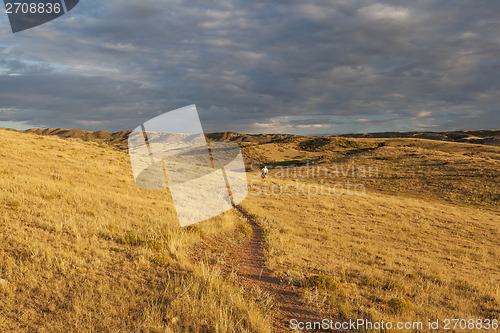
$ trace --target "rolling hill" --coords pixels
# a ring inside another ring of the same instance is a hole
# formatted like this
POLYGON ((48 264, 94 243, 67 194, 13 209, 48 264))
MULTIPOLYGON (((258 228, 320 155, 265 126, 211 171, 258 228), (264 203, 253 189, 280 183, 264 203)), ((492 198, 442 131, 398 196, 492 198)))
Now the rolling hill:
MULTIPOLYGON (((209 141, 234 141, 241 147, 247 168, 249 193, 242 205, 217 217, 186 228, 179 228, 174 206, 168 191, 141 189, 135 185, 126 148, 128 132, 115 133, 57 129, 18 131, 0 129, 0 238, 0 331, 85 332, 97 331, 162 332, 286 332, 290 327, 290 319, 315 320, 326 318, 336 321, 363 318, 373 321, 414 322, 448 318, 500 319, 500 146, 459 141, 474 137, 487 140, 499 131, 475 131, 423 138, 411 133, 308 137, 288 135, 221 133, 207 134, 209 141), (260 178, 259 168, 265 164, 271 169, 267 179, 260 178)), ((426 328, 405 330, 426 332, 426 328)))
MULTIPOLYGON (((500 130, 477 130, 475 131, 432 132, 394 132, 351 134, 333 135, 325 137, 371 138, 408 138, 423 139, 454 142, 458 142, 500 146, 500 130)), ((64 138, 72 138, 87 141, 105 142, 119 149, 127 149, 127 139, 131 131, 127 130, 113 133, 108 131, 86 131, 78 129, 71 129, 51 128, 43 129, 35 128, 22 131, 20 132, 33 133, 41 135, 52 135, 64 138)), ((240 143, 279 143, 296 141, 303 137, 298 135, 284 134, 242 134, 234 132, 221 132, 219 133, 206 133, 207 139, 213 141, 228 141, 240 143)))

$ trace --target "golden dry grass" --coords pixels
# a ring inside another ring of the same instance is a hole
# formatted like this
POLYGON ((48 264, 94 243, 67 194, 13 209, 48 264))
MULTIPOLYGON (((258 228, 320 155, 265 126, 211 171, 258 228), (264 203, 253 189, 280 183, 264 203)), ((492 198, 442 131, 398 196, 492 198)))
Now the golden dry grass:
MULTIPOLYGON (((500 233, 499 200, 500 148, 485 146, 414 139, 337 139, 327 142, 298 137, 295 141, 276 143, 241 143, 246 163, 261 162, 277 166, 310 163, 320 174, 300 174, 300 169, 271 170, 268 180, 262 181, 256 172, 249 172, 250 194, 243 205, 265 230, 267 264, 284 282, 295 286, 300 297, 327 310, 332 319, 412 320, 425 322, 429 318, 498 318, 500 314, 500 233), (315 192, 319 185, 331 188, 336 183, 346 186, 346 181, 365 185, 367 194, 315 192), (353 166, 374 167, 377 176, 363 177, 341 171, 353 166), (271 194, 286 187, 289 191, 280 195, 271 194), (340 175, 329 177, 324 172, 335 173, 340 168, 340 175), (297 190, 297 181, 305 186, 297 190), (314 193, 307 195, 308 185, 314 193)), ((169 192, 141 189, 134 184, 127 153, 113 150, 104 144, 0 131, 0 331, 13 332, 268 332, 273 330, 273 320, 270 316, 272 296, 242 290, 237 283, 238 276, 221 273, 225 254, 209 244, 237 244, 239 238, 251 237, 251 231, 238 214, 230 212, 191 227, 179 228, 169 192)))
MULTIPOLYGON (((266 232, 268 266, 289 283, 297 285, 299 294, 308 301, 320 305, 329 310, 332 318, 337 319, 407 320, 427 322, 431 318, 500 318, 500 245, 499 182, 500 168, 498 147, 486 147, 482 150, 475 145, 397 139, 386 141, 385 146, 310 166, 309 173, 303 168, 302 173, 278 169, 272 170, 267 181, 261 180, 255 172, 251 178, 251 192, 244 204, 245 209, 253 213, 266 232), (333 172, 338 167, 376 166, 378 177, 360 178, 351 175, 336 177, 325 176, 324 169, 333 172), (339 195, 326 191, 336 183, 344 185, 348 182, 365 184, 366 195, 357 195, 352 192, 339 195), (330 287, 312 282, 319 277, 331 279, 330 287), (325 189, 322 195, 315 193, 321 184, 325 189), (309 196, 307 189, 310 184, 312 192, 309 196), (297 188, 297 182, 306 186, 297 188)), ((249 153, 259 157, 258 145, 249 153)), ((265 156, 272 149, 268 146, 260 156, 265 156)))
POLYGON ((132 176, 127 154, 109 149, 106 145, 0 130, 0 303, 0 332, 268 332, 271 324, 264 307, 251 295, 246 294, 238 287, 224 280, 224 276, 216 269, 199 264, 191 264, 190 258, 202 241, 214 237, 230 237, 239 223, 230 212, 191 228, 180 228, 170 199, 164 191, 144 190, 137 187, 132 176))

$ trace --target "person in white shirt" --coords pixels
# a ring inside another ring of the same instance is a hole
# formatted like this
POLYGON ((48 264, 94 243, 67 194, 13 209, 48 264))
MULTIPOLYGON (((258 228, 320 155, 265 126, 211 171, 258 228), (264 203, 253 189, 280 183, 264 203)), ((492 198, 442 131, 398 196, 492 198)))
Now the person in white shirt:
POLYGON ((261 173, 262 178, 266 178, 267 176, 268 170, 267 166, 264 166, 264 168, 262 168, 262 175, 261 173))

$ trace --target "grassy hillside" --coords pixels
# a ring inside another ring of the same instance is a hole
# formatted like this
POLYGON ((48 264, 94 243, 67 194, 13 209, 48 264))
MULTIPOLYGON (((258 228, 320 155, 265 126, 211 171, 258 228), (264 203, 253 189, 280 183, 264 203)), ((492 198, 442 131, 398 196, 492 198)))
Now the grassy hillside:
POLYGON ((309 139, 295 144, 269 144, 246 148, 246 156, 257 161, 263 161, 273 166, 268 179, 263 182, 255 171, 251 180, 252 192, 244 203, 245 209, 254 215, 266 232, 268 266, 282 279, 295 286, 303 299, 327 310, 333 319, 369 318, 374 321, 426 321, 430 318, 500 318, 500 148, 417 139, 387 139, 383 141, 371 139, 347 139, 339 146, 338 142, 323 142, 319 146, 309 139), (303 159, 294 161, 295 166, 276 163, 271 159, 281 160, 292 151, 303 159), (362 173, 363 169, 372 170, 372 174, 362 173), (347 183, 351 183, 351 190, 347 191, 347 183))
MULTIPOLYGON (((471 318, 498 317, 500 313, 500 269, 498 241, 499 236, 499 214, 471 207, 467 208, 415 199, 370 193, 365 196, 328 194, 308 200, 307 195, 277 196, 270 195, 267 199, 250 196, 243 207, 254 213, 267 233, 268 247, 267 255, 270 268, 291 283, 297 285, 304 298, 327 308, 333 318, 353 318, 366 317, 376 320, 392 320, 432 318, 471 318), (391 306, 391 300, 395 298, 411 302, 411 306, 401 312, 391 306), (326 284, 313 280, 316 275, 325 277, 326 284)), ((283 187, 288 181, 278 181, 283 187)))
POLYGON ((0 130, 0 332, 54 332, 284 332, 293 314, 313 313, 336 320, 364 318, 388 321, 423 321, 448 318, 500 318, 500 147, 408 137, 388 138, 305 137, 285 135, 242 135, 234 133, 213 134, 209 139, 238 142, 247 165, 250 192, 240 211, 233 211, 187 228, 180 228, 169 191, 142 190, 134 182, 127 152, 122 149, 126 133, 116 134, 53 129, 38 134, 0 130), (269 179, 261 180, 258 170, 264 163, 270 167, 269 179))
POLYGON ((257 170, 260 165, 264 164, 276 169, 276 175, 280 178, 297 179, 315 181, 319 184, 321 179, 345 182, 351 178, 371 191, 377 191, 387 194, 399 195, 451 202, 461 204, 469 203, 487 208, 500 206, 499 178, 500 174, 500 147, 419 139, 363 139, 333 138, 303 138, 290 143, 274 143, 245 145, 242 150, 250 170, 257 170), (359 177, 360 167, 365 167, 367 174, 371 167, 373 176, 359 177))
MULTIPOLYGON (((344 140, 347 138, 368 138, 383 139, 387 138, 418 139, 423 139, 435 141, 455 142, 488 145, 500 146, 500 130, 478 130, 474 131, 431 132, 392 132, 376 133, 348 134, 332 136, 320 137, 320 140, 329 140, 337 138, 344 140)), ((127 130, 113 133, 108 131, 98 131, 94 132, 77 129, 47 128, 45 129, 33 128, 21 132, 43 135, 58 136, 64 138, 77 138, 84 141, 105 142, 116 148, 123 150, 127 150, 127 139, 131 131, 127 130)), ((302 136, 289 134, 243 134, 232 132, 220 132, 218 133, 206 133, 207 139, 211 141, 230 141, 242 144, 255 143, 261 144, 270 143, 286 143, 295 142, 308 139, 302 136)))
POLYGON ((191 263, 191 258, 201 244, 213 238, 231 238, 240 222, 230 212, 192 228, 180 229, 171 200, 166 192, 139 189, 134 183, 127 154, 96 143, 0 130, 0 317, 0 332, 7 332, 203 332, 268 332, 271 322, 264 307, 250 294, 245 295, 241 288, 227 282, 217 267, 191 263))

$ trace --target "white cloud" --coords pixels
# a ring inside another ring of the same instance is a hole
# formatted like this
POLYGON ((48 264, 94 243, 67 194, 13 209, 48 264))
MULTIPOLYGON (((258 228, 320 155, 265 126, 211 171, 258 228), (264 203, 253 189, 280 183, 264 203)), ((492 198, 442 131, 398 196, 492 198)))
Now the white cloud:
POLYGON ((420 111, 417 115, 418 119, 419 118, 429 117, 433 115, 432 111, 424 110, 425 111, 420 111))
POLYGON ((359 10, 360 15, 365 18, 372 20, 390 20, 403 21, 407 20, 410 16, 410 12, 408 8, 395 7, 383 4, 378 3, 364 7, 359 10))

